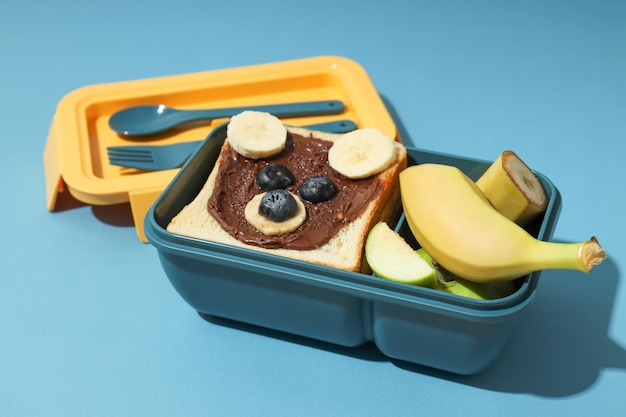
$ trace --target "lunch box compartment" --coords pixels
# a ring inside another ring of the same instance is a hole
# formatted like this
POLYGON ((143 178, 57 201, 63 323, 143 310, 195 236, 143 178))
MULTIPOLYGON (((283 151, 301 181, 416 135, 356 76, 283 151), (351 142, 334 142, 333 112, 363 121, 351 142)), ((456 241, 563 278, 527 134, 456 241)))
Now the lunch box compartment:
MULTIPOLYGON (((171 219, 198 194, 212 169, 226 134, 225 130, 215 138, 202 144, 148 211, 144 227, 149 242, 155 247, 166 275, 174 288, 188 304, 202 315, 220 317, 348 347, 372 343, 389 358, 462 374, 475 374, 487 368, 505 348, 522 314, 535 298, 540 272, 535 272, 516 280, 518 290, 510 296, 495 300, 475 300, 431 289, 394 282, 371 275, 351 272, 295 260, 261 252, 173 234, 165 230, 171 219)), ((490 164, 485 161, 408 148, 409 164, 432 162, 457 166, 475 180, 490 164)), ((541 240, 550 240, 560 209, 561 200, 558 191, 546 176, 537 173, 549 197, 548 209, 528 229, 541 240)), ((395 229, 411 243, 412 236, 402 215, 395 229)))

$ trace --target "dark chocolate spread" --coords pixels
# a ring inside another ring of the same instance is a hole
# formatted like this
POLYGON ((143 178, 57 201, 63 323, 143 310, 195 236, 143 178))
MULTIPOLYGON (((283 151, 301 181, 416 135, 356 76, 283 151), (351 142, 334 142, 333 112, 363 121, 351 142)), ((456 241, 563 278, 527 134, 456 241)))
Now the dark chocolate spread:
POLYGON ((244 243, 267 248, 283 248, 301 250, 315 249, 327 243, 342 227, 360 216, 370 202, 382 192, 382 183, 376 176, 358 180, 352 180, 341 175, 329 166, 327 154, 332 143, 314 138, 306 138, 289 132, 285 149, 279 154, 263 160, 253 160, 241 156, 227 144, 222 153, 216 184, 207 205, 209 211, 229 234, 244 243), (310 176, 324 175, 330 178, 337 187, 338 192, 331 200, 315 204, 303 201, 307 212, 307 220, 293 232, 270 236, 264 234, 245 221, 244 208, 253 196, 263 191, 254 183, 257 171, 267 163, 276 163, 285 165, 294 175, 296 183, 286 189, 295 194, 304 180, 310 176))

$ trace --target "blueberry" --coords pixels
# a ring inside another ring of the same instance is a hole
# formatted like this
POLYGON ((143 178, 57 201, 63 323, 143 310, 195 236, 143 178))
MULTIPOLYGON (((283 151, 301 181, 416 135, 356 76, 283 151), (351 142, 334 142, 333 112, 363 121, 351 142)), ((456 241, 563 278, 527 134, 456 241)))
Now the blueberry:
POLYGON ((277 189, 284 189, 291 185, 295 182, 293 174, 288 169, 286 166, 279 164, 269 164, 262 167, 258 172, 255 181, 256 185, 260 187, 262 190, 267 191, 277 189))
POLYGON ((259 207, 259 213, 269 219, 276 222, 282 222, 294 216, 298 210, 298 206, 296 201, 292 194, 285 190, 281 189, 274 190, 271 190, 266 193, 261 200, 259 207))
POLYGON ((315 177, 310 177, 305 180, 299 189, 299 194, 303 200, 313 203, 320 203, 329 200, 334 197, 337 192, 337 189, 333 182, 326 176, 313 176, 315 177))

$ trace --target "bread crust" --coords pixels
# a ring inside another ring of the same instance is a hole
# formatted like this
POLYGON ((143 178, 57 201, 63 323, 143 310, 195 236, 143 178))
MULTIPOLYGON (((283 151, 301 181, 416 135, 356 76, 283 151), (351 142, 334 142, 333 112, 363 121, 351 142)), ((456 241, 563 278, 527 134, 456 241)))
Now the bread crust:
MULTIPOLYGON (((167 227, 168 232, 173 233, 278 255, 346 270, 367 273, 371 272, 364 256, 365 241, 372 226, 380 221, 395 222, 401 210, 399 174, 407 165, 407 150, 400 142, 395 142, 398 150, 396 161, 377 176, 383 184, 382 191, 377 198, 370 202, 362 214, 352 222, 345 226, 323 246, 309 250, 298 250, 281 248, 271 249, 246 244, 231 236, 218 222, 207 209, 207 201, 211 196, 217 180, 217 174, 222 155, 218 159, 203 187, 196 197, 173 218, 167 227)), ((308 130, 303 128, 289 127, 288 132, 308 138, 315 138, 333 142, 343 135, 308 130)), ((223 146, 227 146, 227 138, 223 146)))

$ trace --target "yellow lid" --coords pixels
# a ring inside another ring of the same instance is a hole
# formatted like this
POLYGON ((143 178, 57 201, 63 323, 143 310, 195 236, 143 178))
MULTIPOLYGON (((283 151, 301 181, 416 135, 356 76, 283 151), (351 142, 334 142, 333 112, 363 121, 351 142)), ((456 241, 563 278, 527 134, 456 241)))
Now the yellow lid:
POLYGON ((145 104, 162 104, 183 109, 219 108, 320 100, 342 100, 347 108, 340 115, 285 119, 286 123, 295 125, 321 123, 341 119, 351 119, 360 127, 374 127, 393 138, 397 138, 396 126, 365 70, 354 61, 341 57, 323 56, 289 61, 187 74, 87 86, 70 92, 59 103, 52 122, 44 153, 48 210, 57 208, 57 195, 67 190, 76 199, 86 204, 107 205, 129 202, 138 236, 143 241, 147 241, 143 232, 143 219, 148 209, 177 173, 178 169, 148 172, 114 166, 108 163, 106 147, 111 146, 137 144, 166 144, 202 139, 225 119, 197 123, 139 140, 121 136, 109 128, 108 121, 112 114, 127 107, 145 104))

